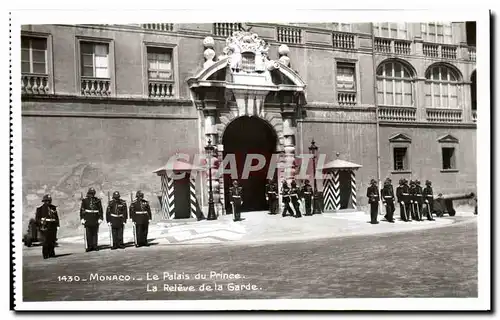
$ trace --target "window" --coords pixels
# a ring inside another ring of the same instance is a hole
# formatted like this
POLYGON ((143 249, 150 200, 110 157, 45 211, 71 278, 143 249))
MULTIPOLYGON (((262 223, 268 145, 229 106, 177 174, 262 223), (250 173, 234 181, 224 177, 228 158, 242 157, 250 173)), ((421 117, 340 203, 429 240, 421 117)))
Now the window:
POLYGON ((378 67, 377 74, 377 93, 378 103, 382 105, 405 106, 413 106, 413 75, 407 67, 399 62, 395 61, 393 62, 387 62, 378 67))
POLYGON ((436 43, 444 43, 448 44, 452 43, 452 22, 430 22, 428 23, 422 23, 421 26, 422 37, 424 41, 436 43))
POLYGON ((425 90, 426 106, 437 108, 459 108, 459 79, 457 74, 449 67, 443 65, 431 66, 427 71, 426 76, 425 90))
POLYGON ((350 32, 352 31, 352 27, 350 23, 333 23, 333 30, 336 31, 346 32, 350 32))
POLYGON ((451 170, 456 169, 455 154, 455 148, 451 147, 443 147, 442 150, 442 158, 443 170, 451 170))
POLYGON ((172 50, 167 48, 147 47, 148 69, 148 76, 150 80, 159 80, 172 81, 174 80, 173 76, 172 57, 172 50))
POLYGON ((109 48, 108 44, 97 43, 91 42, 81 42, 80 46, 81 56, 81 74, 83 77, 106 78, 110 78, 109 67, 109 48))
POLYGON ((347 90, 354 91, 356 90, 355 73, 355 64, 353 63, 338 62, 337 65, 337 76, 336 74, 337 89, 342 90, 347 90))
POLYGON ((396 23, 385 22, 381 23, 374 23, 374 30, 375 36, 380 37, 388 38, 407 39, 408 35, 407 34, 407 28, 406 23, 396 23))
POLYGON ((405 147, 395 147, 394 150, 393 154, 394 158, 394 170, 397 171, 404 171, 408 170, 408 163, 407 148, 405 147))
POLYGON ((29 37, 21 37, 21 69, 22 73, 26 73, 47 74, 47 39, 43 38, 29 37))

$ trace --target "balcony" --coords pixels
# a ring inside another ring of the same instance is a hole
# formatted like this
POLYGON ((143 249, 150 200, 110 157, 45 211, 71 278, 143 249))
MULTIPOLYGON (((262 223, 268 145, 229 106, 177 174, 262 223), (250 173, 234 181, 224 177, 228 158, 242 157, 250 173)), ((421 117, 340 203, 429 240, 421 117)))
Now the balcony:
POLYGON ((295 44, 299 44, 302 43, 302 38, 301 29, 297 28, 281 26, 276 26, 277 41, 280 42, 295 44))
POLYGON ((423 52, 424 56, 434 58, 438 58, 456 60, 457 58, 457 46, 449 45, 445 45, 430 43, 424 43, 423 46, 423 52))
POLYGON ((457 123, 462 122, 462 110, 460 109, 443 109, 431 108, 427 108, 426 111, 427 116, 427 120, 430 122, 437 123, 457 123))
POLYGON ((157 99, 161 99, 174 98, 175 94, 175 82, 173 81, 150 80, 149 80, 148 89, 149 97, 152 98, 157 99))
POLYGON ((471 61, 475 62, 476 60, 476 47, 468 47, 468 60, 471 61))
POLYGON ((416 119, 416 108, 412 107, 407 107, 385 106, 379 106, 379 119, 385 121, 409 122, 414 122, 416 119))
POLYGON ((174 24, 172 23, 153 23, 149 24, 141 24, 142 29, 157 31, 173 31, 174 27, 174 24))
POLYGON ((21 80, 21 94, 26 95, 38 95, 49 94, 49 90, 48 75, 24 74, 23 73, 21 80))
POLYGON ((353 34, 338 32, 333 32, 332 35, 332 40, 333 46, 334 48, 347 49, 354 49, 355 47, 355 37, 353 34))
POLYGON ((213 31, 214 35, 218 36, 227 37, 232 36, 233 32, 238 31, 241 29, 241 23, 214 23, 213 26, 213 31))
POLYGON ((472 110, 472 120, 473 122, 477 122, 477 110, 472 110))
POLYGON ((383 38, 375 38, 375 51, 385 53, 389 53, 401 55, 410 55, 412 51, 411 48, 411 41, 383 38))
POLYGON ((356 97, 356 92, 338 92, 337 97, 339 106, 347 107, 354 106, 357 104, 356 97))
POLYGON ((81 77, 81 94, 85 96, 98 96, 107 97, 111 95, 111 80, 108 78, 81 77))

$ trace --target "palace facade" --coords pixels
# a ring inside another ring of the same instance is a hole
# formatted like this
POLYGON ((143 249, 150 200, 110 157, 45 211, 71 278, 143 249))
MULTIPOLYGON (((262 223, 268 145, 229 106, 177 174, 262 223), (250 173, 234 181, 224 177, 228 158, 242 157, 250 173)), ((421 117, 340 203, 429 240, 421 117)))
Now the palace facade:
MULTIPOLYGON (((247 153, 260 153, 268 159, 277 153, 280 166, 275 179, 291 178, 296 174, 300 155, 308 153, 313 138, 327 164, 336 159, 339 165, 340 199, 335 199, 335 209, 367 205, 365 191, 370 179, 390 177, 395 185, 400 178, 432 180, 435 193, 458 193, 476 191, 476 71, 475 24, 466 22, 425 22, 421 23, 302 23, 292 24, 240 23, 184 24, 156 23, 133 25, 23 25, 21 55, 23 199, 26 217, 30 218, 44 193, 51 193, 62 214, 74 214, 76 221, 80 195, 93 185, 103 198, 117 189, 130 202, 130 194, 141 188, 156 209, 169 207, 169 180, 164 178, 165 165, 174 154, 184 153, 192 156, 204 152, 209 138, 215 147, 214 159, 222 160, 226 154, 235 154, 239 172, 247 153)), ((244 182, 247 210, 262 210, 265 206, 264 191, 267 166, 244 182)), ((212 180, 217 211, 223 214, 227 208, 226 194, 230 179, 226 176, 212 180)), ((176 189, 192 190, 200 207, 207 206, 206 176, 176 189)), ((318 181, 318 189, 323 190, 323 182, 318 181)))

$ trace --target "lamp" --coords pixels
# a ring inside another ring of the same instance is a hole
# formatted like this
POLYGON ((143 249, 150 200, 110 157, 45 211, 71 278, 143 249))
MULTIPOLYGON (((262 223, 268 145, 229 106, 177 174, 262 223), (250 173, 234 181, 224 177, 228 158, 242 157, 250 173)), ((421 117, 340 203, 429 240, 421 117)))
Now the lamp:
POLYGON ((315 143, 314 139, 313 139, 309 148, 310 153, 313 155, 313 186, 314 190, 313 199, 313 214, 317 214, 322 212, 318 209, 317 198, 317 192, 316 171, 316 158, 318 150, 318 148, 315 144, 315 143))
POLYGON ((215 211, 213 196, 212 183, 212 173, 211 166, 212 168, 211 162, 213 154, 215 148, 212 144, 212 142, 210 138, 209 138, 207 146, 205 148, 206 153, 208 157, 209 175, 209 194, 208 213, 207 220, 216 220, 217 218, 215 211))

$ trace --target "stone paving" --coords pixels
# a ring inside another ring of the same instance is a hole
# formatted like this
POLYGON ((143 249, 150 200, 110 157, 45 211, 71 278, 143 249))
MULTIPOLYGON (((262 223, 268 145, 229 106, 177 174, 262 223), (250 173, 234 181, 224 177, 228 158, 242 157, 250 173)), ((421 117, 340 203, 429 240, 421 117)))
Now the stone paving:
MULTIPOLYGON (((265 212, 248 212, 242 213, 242 221, 234 222, 231 215, 219 216, 218 220, 208 221, 181 221, 177 220, 156 222, 150 225, 148 237, 150 241, 161 245, 206 244, 221 243, 232 244, 262 242, 268 242, 299 241, 326 238, 410 231, 440 227, 452 224, 457 221, 457 217, 469 217, 466 219, 476 219, 471 212, 457 212, 456 217, 448 217, 438 218, 434 221, 410 222, 400 221, 398 216, 395 223, 389 223, 384 220, 383 216, 379 216, 380 224, 374 225, 369 223, 369 217, 368 213, 355 211, 349 212, 326 213, 310 216, 303 216, 302 218, 284 217, 280 215, 270 215, 265 212)), ((75 232, 79 235, 59 239, 60 243, 83 243, 83 228, 81 227, 75 232)), ((108 227, 104 225, 100 228, 99 237, 99 245, 106 245, 110 243, 108 227)), ((127 223, 124 234, 124 242, 134 242, 132 224, 127 223)))

